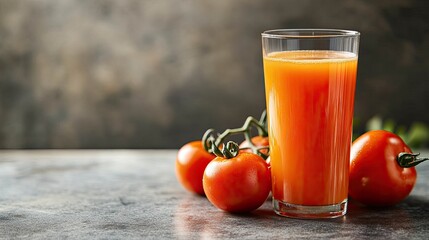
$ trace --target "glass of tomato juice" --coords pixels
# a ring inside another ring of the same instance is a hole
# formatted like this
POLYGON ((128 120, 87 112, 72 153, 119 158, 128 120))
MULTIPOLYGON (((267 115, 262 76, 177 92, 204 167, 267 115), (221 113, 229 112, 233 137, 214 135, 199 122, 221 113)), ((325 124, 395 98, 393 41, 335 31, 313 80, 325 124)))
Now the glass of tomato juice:
POLYGON ((342 216, 347 212, 348 176, 352 135, 352 125, 360 32, 355 31, 328 29, 281 29, 262 32, 263 59, 269 136, 273 202, 275 213, 284 216, 298 218, 332 218, 342 216))

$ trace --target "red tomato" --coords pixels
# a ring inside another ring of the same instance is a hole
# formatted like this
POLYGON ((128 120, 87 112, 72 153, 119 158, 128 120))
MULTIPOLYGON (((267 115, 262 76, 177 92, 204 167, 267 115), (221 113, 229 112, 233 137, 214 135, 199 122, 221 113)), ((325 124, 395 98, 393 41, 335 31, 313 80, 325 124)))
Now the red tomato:
MULTIPOLYGON (((254 145, 258 147, 262 147, 269 146, 269 141, 268 137, 256 136, 254 137, 252 137, 251 140, 254 145)), ((240 150, 242 148, 248 148, 250 147, 250 143, 246 140, 239 145, 240 150)), ((244 149, 242 150, 239 151, 252 153, 252 150, 250 149, 244 149)), ((268 149, 261 149, 261 153, 266 154, 268 154, 268 149)))
POLYGON ((205 168, 215 157, 215 156, 209 153, 204 149, 201 141, 193 141, 185 145, 179 150, 176 161, 176 174, 177 178, 184 188, 191 192, 199 194, 204 196, 204 192, 202 184, 202 180, 205 168))
POLYGON ((353 142, 351 150, 351 157, 349 179, 349 195, 352 199, 369 206, 391 206, 398 203, 409 195, 415 185, 416 179, 416 171, 414 167, 408 168, 403 168, 399 166, 396 159, 400 152, 406 152, 411 153, 411 149, 406 145, 400 137, 390 132, 382 130, 376 130, 365 133, 353 142))
POLYGON ((266 200, 271 189, 271 178, 270 171, 267 164, 262 157, 252 153, 240 153, 235 157, 228 159, 221 157, 216 157, 207 167, 204 173, 203 180, 203 184, 204 190, 209 201, 218 208, 230 212, 248 212, 256 209, 262 205, 266 200))

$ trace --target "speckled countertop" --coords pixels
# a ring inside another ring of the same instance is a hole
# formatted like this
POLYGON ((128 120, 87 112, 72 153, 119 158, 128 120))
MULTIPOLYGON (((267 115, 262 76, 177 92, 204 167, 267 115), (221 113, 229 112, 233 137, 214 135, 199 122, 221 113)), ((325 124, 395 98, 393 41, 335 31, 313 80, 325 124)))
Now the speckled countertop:
POLYGON ((174 162, 177 151, 173 150, 48 150, 44 151, 0 151, 0 239, 28 238, 33 239, 223 239, 239 238, 244 239, 281 239, 286 238, 337 239, 429 239, 429 163, 418 166, 418 181, 411 195, 403 202, 395 207, 387 209, 369 209, 350 203, 348 214, 342 218, 327 220, 301 220, 285 218, 275 215, 271 209, 271 202, 267 201, 263 206, 251 214, 243 215, 233 215, 214 208, 205 198, 185 192, 177 182, 174 173, 174 162))

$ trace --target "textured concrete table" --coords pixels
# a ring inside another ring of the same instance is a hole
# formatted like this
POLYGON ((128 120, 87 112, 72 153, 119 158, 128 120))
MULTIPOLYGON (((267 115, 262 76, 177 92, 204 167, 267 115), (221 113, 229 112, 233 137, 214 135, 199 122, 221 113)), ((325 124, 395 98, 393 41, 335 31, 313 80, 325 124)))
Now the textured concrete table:
POLYGON ((387 209, 368 209, 351 204, 347 216, 330 220, 297 220, 276 216, 271 209, 271 204, 268 200, 260 209, 248 215, 233 215, 217 210, 205 198, 185 192, 177 182, 174 173, 174 162, 177 151, 125 150, 83 150, 79 151, 0 151, 0 239, 28 238, 33 239, 169 239, 219 239, 238 238, 242 239, 319 238, 360 239, 364 238, 395 239, 429 239, 429 163, 418 166, 419 179, 411 195, 402 203, 395 207, 387 209))

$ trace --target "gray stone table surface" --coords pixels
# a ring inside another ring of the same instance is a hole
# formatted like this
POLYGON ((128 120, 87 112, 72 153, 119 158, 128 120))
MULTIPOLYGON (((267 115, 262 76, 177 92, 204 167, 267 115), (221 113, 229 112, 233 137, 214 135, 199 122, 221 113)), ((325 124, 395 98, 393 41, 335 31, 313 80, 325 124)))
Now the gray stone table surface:
POLYGON ((384 209, 370 209, 351 203, 348 214, 342 218, 326 220, 299 220, 280 217, 272 213, 270 200, 251 214, 235 215, 220 211, 211 205, 206 198, 188 193, 176 181, 174 169, 176 150, 45 150, 41 151, 0 151, 0 239, 166 239, 281 239, 285 238, 338 239, 429 239, 429 164, 418 166, 418 181, 411 195, 404 201, 395 207, 384 209))

